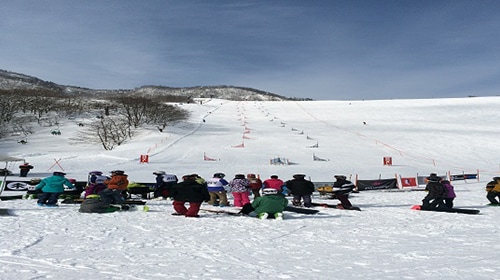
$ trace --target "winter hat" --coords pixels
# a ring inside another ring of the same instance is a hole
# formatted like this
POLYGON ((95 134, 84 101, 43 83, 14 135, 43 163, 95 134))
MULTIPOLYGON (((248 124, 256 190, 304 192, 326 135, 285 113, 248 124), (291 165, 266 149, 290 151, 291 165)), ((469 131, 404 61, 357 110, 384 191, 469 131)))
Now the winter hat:
POLYGON ((262 194, 265 195, 274 195, 278 193, 278 190, 277 190, 273 188, 266 188, 262 190, 262 194))
POLYGON ((196 179, 196 177, 191 174, 187 175, 183 175, 182 177, 183 181, 195 181, 196 179))
POLYGON ((247 178, 251 178, 252 179, 256 178, 256 175, 254 174, 247 174, 247 178))
POLYGON ((156 175, 165 175, 166 174, 165 171, 154 171, 153 174, 156 175))
POLYGON ((438 182, 443 178, 438 177, 436 173, 431 173, 429 177, 425 178, 430 181, 438 182))
POLYGON ((216 173, 212 176, 215 178, 221 178, 221 179, 225 177, 225 175, 226 174, 222 173, 218 172, 220 173, 216 173))
POLYGON ((55 171, 54 170, 53 175, 58 176, 63 176, 67 174, 62 171, 55 171))
POLYGON ((243 174, 236 174, 235 177, 235 179, 245 179, 245 175, 243 174))

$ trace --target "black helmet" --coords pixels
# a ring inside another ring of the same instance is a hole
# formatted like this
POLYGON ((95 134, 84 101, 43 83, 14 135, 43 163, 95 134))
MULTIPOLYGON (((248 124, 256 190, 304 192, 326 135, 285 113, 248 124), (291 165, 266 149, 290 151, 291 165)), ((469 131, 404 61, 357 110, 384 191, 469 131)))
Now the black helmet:
POLYGON ((183 175, 182 177, 183 181, 195 181, 196 179, 195 175, 194 177, 193 174, 188 174, 190 175, 183 175))
POLYGON ((123 175, 126 173, 122 170, 115 170, 110 172, 113 174, 119 175, 123 175))
POLYGON ((216 173, 212 176, 215 178, 221 178, 221 179, 225 177, 225 174, 223 173, 216 173))
POLYGON ((54 174, 52 175, 59 176, 64 176, 67 174, 61 171, 56 171, 52 173, 54 174))
POLYGON ((302 174, 296 174, 294 175, 293 176, 294 179, 304 178, 306 175, 302 174))
POLYGON ((436 175, 438 174, 434 173, 431 173, 429 177, 426 178, 428 181, 437 182, 441 181, 443 179, 440 177, 436 175))

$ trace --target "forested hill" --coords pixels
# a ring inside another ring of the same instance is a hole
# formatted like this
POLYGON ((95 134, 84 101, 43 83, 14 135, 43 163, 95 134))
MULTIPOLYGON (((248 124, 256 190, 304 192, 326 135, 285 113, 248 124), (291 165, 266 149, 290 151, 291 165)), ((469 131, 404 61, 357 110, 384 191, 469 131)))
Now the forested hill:
POLYGON ((215 98, 231 100, 254 100, 270 101, 293 100, 311 100, 306 98, 290 98, 261 90, 251 88, 234 86, 201 86, 177 88, 164 86, 143 86, 133 89, 92 89, 66 85, 60 85, 50 81, 45 81, 38 78, 22 74, 4 70, 0 70, 0 89, 4 90, 23 89, 42 89, 77 95, 99 95, 114 94, 149 95, 171 95, 195 98, 215 98))

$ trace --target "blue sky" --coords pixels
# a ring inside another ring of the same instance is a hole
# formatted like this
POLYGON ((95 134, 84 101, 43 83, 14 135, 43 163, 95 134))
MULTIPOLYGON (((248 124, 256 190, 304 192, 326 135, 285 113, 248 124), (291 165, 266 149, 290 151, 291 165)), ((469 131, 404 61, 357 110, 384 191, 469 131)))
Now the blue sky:
POLYGON ((283 0, 241 1, 195 0, 191 1, 151 0, 142 1, 72 0, 3 0, 0 12, 0 69, 26 74, 60 84, 100 89, 129 89, 146 85, 158 85, 175 87, 221 85, 250 87, 290 97, 307 97, 319 100, 426 98, 500 95, 500 1, 471 0, 433 1, 421 0, 370 1, 312 0, 305 1, 283 0))

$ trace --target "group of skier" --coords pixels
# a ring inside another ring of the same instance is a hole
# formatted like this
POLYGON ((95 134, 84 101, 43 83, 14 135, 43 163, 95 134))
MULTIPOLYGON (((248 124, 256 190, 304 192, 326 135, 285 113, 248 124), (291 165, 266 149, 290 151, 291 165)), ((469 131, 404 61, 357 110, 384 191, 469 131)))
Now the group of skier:
MULTIPOLYGON (((270 217, 283 218, 282 212, 289 202, 285 195, 292 195, 292 206, 303 206, 307 208, 313 206, 311 196, 315 190, 314 184, 305 178, 305 174, 295 174, 292 179, 285 182, 276 175, 271 175, 269 179, 262 181, 254 174, 236 174, 232 180, 226 181, 224 172, 215 173, 211 179, 206 180, 196 174, 184 175, 179 183, 177 176, 173 174, 168 174, 163 171, 155 171, 156 179, 154 194, 154 198, 166 198, 171 197, 173 201, 174 215, 182 215, 188 217, 197 217, 202 203, 206 201, 209 205, 224 207, 230 205, 227 195, 228 192, 232 194, 234 207, 242 208, 243 213, 255 212, 256 216, 264 219, 270 217), (253 194, 253 201, 249 198, 253 194), (188 202, 190 207, 185 207, 188 202)), ((85 199, 82 205, 82 212, 109 212, 109 205, 122 204, 125 200, 125 193, 129 184, 126 174, 121 170, 113 170, 110 176, 105 176, 101 171, 90 171, 88 182, 84 195, 85 199)), ((427 194, 422 201, 422 209, 451 209, 456 196, 453 185, 448 181, 432 173, 427 178, 426 188, 427 194)), ((35 188, 41 192, 38 196, 38 206, 56 207, 58 198, 64 191, 64 187, 75 188, 74 184, 67 179, 63 171, 55 171, 52 176, 43 179, 35 188)), ((356 186, 343 175, 335 175, 335 181, 331 191, 340 202, 336 208, 349 209, 354 209, 347 196, 356 186)), ((487 197, 491 205, 500 205, 500 177, 495 177, 486 185, 487 197)))
MULTIPOLYGON (((236 174, 232 180, 226 181, 224 172, 215 173, 211 179, 206 180, 196 174, 183 175, 181 183, 175 174, 168 174, 163 171, 155 171, 156 178, 153 192, 154 198, 161 199, 172 198, 173 202, 174 214, 189 217, 197 217, 203 202, 216 206, 224 207, 230 205, 227 194, 231 194, 233 198, 233 206, 242 209, 242 213, 247 214, 254 212, 256 216, 262 219, 269 218, 283 219, 283 211, 288 204, 287 194, 293 196, 292 203, 295 206, 313 207, 311 196, 315 189, 314 184, 310 181, 305 179, 306 175, 302 174, 295 174, 292 179, 285 182, 276 175, 271 175, 269 179, 263 181, 254 174, 236 174), (253 200, 249 197, 253 195, 253 200)), ((84 192, 84 199, 80 208, 80 212, 100 213, 111 212, 128 207, 123 204, 120 209, 112 206, 124 203, 128 184, 129 186, 128 176, 123 170, 113 170, 110 176, 106 176, 100 171, 89 171, 87 185, 84 192)), ((42 180, 35 188, 42 192, 38 196, 38 206, 56 207, 59 195, 63 193, 65 187, 74 188, 73 184, 65 177, 65 173, 57 170, 53 175, 42 180)), ((334 184, 334 193, 340 201, 339 208, 350 209, 352 206, 346 195, 353 190, 354 184, 346 179, 344 175, 335 175, 337 180, 334 184)))

